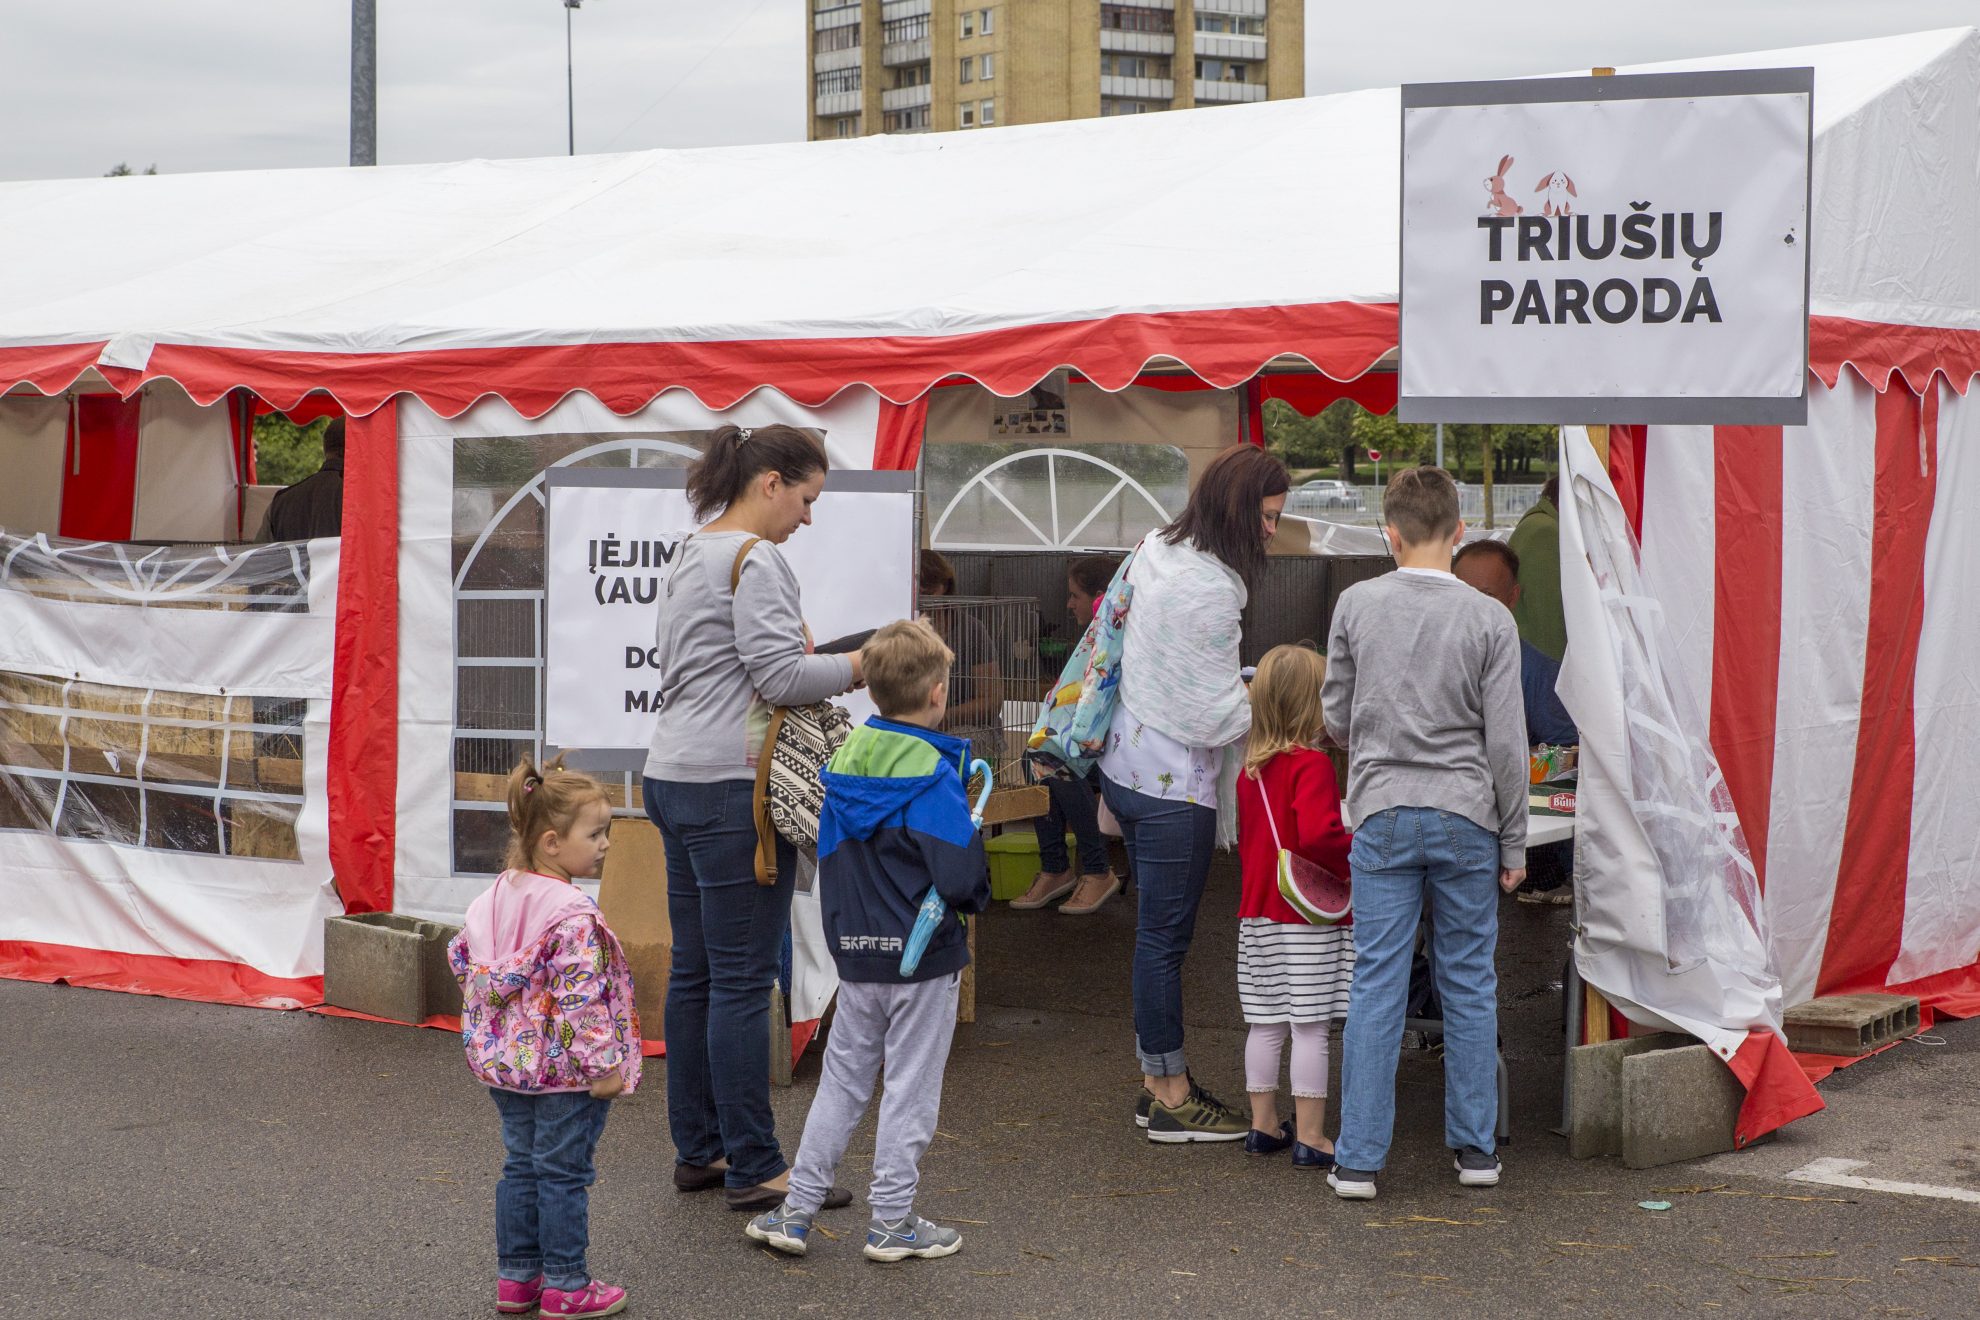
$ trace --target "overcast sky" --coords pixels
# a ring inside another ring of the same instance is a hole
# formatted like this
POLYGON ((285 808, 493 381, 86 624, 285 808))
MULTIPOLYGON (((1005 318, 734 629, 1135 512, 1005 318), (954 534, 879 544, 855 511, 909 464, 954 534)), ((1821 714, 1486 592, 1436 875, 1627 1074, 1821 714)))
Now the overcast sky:
MULTIPOLYGON (((14 0, 0 19, 0 179, 100 175, 120 162, 168 171, 343 165, 348 151, 349 0, 14 0)), ((1833 41, 1980 22, 1976 0, 1667 0, 1641 5, 1530 0, 1312 0, 1308 5, 1308 91, 1316 93, 1413 81, 1504 76, 1833 41)), ((588 0, 576 17, 577 133, 582 152, 794 140, 804 133, 804 0, 588 0)), ((561 154, 565 147, 564 10, 558 0, 379 0, 380 163, 561 154)))

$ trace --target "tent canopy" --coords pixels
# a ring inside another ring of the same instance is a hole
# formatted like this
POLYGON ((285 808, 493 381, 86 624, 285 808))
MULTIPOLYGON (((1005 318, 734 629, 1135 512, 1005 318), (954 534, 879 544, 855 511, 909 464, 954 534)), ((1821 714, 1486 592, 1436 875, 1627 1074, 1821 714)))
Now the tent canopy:
MULTIPOLYGON (((957 374, 1013 395, 1062 364, 1118 389, 1152 358, 1178 359, 1212 384, 1235 385, 1280 353, 1298 354, 1337 380, 1358 377, 1395 347, 1399 94, 1385 89, 1216 110, 838 142, 391 167, 51 181, 0 185, 0 384, 59 390, 92 365, 121 390, 171 376, 203 402, 241 384, 282 405, 323 387, 356 413, 407 390, 449 416, 491 391, 533 416, 578 389, 625 413, 678 384, 719 408, 765 384, 810 403, 862 382, 900 403, 957 374)), ((1971 28, 1632 68, 1629 72, 1810 65, 1816 70, 1815 368, 1828 380, 1849 359, 1877 384, 1902 368, 1915 389, 1941 369, 1962 389, 1980 361, 1980 237, 1966 220, 1980 213, 1980 33, 1971 28), (1934 334, 1876 332, 1860 324, 1933 328, 1934 334)))

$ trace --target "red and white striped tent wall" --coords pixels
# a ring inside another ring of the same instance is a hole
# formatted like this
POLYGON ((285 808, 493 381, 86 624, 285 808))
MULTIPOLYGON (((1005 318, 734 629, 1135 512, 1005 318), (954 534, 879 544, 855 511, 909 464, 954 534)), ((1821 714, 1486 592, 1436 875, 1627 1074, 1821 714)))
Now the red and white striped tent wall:
MULTIPOLYGON (((1149 362, 1181 363, 1210 386, 1247 388, 1266 363, 1294 355, 1336 384, 1379 376, 1396 350, 1397 92, 1387 89, 1190 113, 840 142, 523 161, 0 185, 0 404, 98 381, 124 397, 175 386, 202 407, 249 395, 285 409, 320 391, 351 415, 330 750, 330 859, 348 907, 392 907, 409 804, 398 779, 402 746, 446 714, 401 703, 402 641, 446 630, 402 584, 430 529, 408 526, 401 418, 456 419, 478 404, 537 419, 565 400, 628 420, 671 397, 715 415, 754 398, 797 409, 867 399, 872 467, 913 465, 925 392, 958 377, 1016 395, 1062 365, 1111 390, 1128 386, 1149 362)), ((1763 861, 1790 993, 1909 983, 1949 1009, 1967 1007, 1980 947, 1980 866, 1958 804, 1972 799, 1973 696, 1960 685, 1977 607, 1959 596, 1975 553, 1958 515, 1976 510, 1969 383, 1980 370, 1980 34, 1966 29, 1643 67, 1630 72, 1807 65, 1816 69, 1811 426, 1784 432, 1660 429, 1618 450, 1618 485, 1638 493, 1645 555, 1711 697, 1713 733, 1763 861)))

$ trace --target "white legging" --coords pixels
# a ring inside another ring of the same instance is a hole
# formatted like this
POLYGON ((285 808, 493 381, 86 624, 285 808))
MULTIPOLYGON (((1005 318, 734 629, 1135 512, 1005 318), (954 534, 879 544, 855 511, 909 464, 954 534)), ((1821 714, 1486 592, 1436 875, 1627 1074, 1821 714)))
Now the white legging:
POLYGON ((1245 1054, 1247 1092, 1268 1093, 1277 1091, 1282 1050, 1289 1034, 1292 1042, 1290 1063, 1291 1093, 1295 1099, 1321 1099, 1328 1095, 1329 1049, 1329 1020, 1309 1023, 1254 1023, 1250 1027, 1245 1054))

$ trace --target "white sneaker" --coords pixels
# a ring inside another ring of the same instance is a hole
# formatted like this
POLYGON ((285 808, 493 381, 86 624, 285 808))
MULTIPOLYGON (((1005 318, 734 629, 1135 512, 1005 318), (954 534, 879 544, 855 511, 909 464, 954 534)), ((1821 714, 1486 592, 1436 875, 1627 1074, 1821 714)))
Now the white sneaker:
POLYGON ((1460 1185, 1468 1187, 1493 1187, 1499 1185, 1502 1169, 1502 1165, 1495 1154, 1488 1154, 1468 1147, 1458 1153, 1454 1161, 1460 1185))
POLYGON ((1344 1169, 1337 1166, 1328 1172, 1326 1181, 1340 1199, 1355 1200, 1373 1200, 1378 1193, 1374 1173, 1344 1169))

